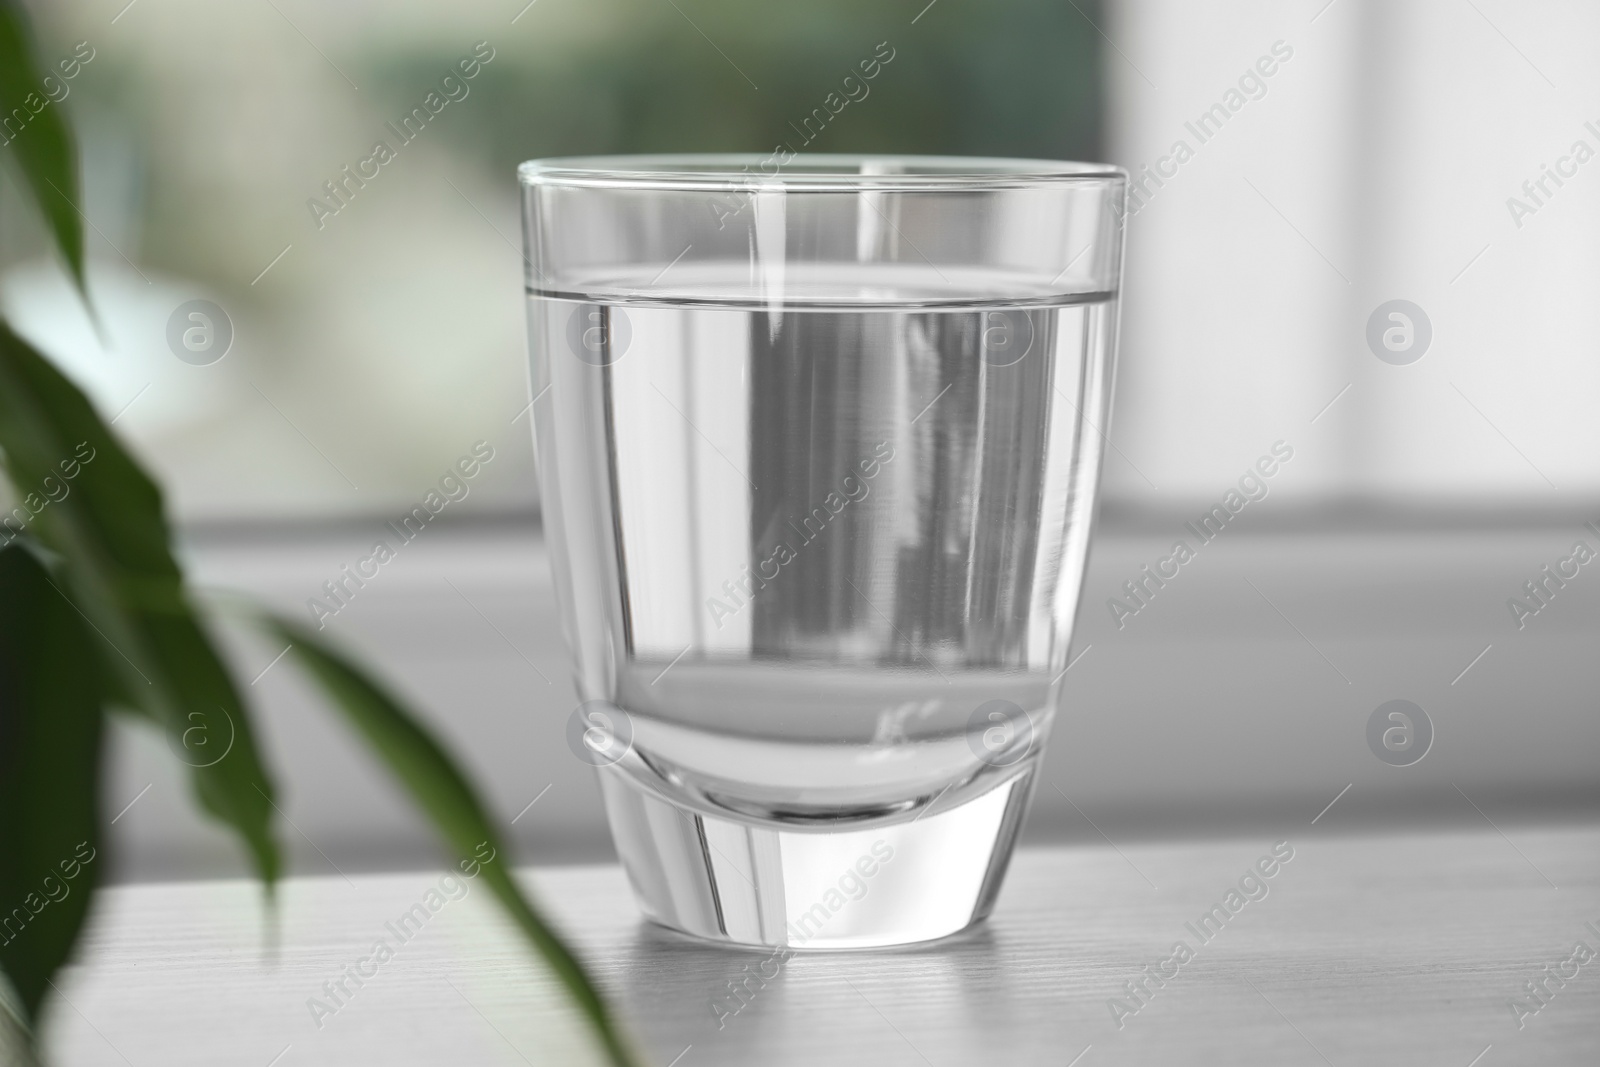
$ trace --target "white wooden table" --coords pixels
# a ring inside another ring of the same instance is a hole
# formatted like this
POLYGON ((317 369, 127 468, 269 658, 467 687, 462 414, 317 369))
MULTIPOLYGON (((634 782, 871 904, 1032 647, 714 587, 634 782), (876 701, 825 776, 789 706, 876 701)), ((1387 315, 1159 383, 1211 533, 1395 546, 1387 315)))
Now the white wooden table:
MULTIPOLYGON (((732 1014, 727 983, 763 957, 685 942, 639 921, 617 867, 531 869, 527 880, 587 958, 654 1064, 717 1064, 1186 1064, 1431 1065, 1600 1064, 1600 958, 1580 968, 1521 1029, 1508 1003, 1582 941, 1600 953, 1600 826, 1514 826, 1448 833, 1346 836, 1298 818, 1280 833, 1296 853, 1207 944, 1190 929, 1274 843, 1261 839, 1024 850, 1016 859, 995 916, 977 931, 946 943, 898 951, 797 956, 732 1014), (1123 988, 1183 939, 1194 955, 1140 1005, 1123 988), (1114 1024, 1111 998, 1139 1008, 1114 1024)), ((440 872, 290 880, 283 888, 278 949, 267 951, 256 887, 240 881, 137 885, 104 892, 80 961, 66 976, 46 1032, 57 1065, 299 1067, 316 1064, 576 1064, 597 1061, 564 1001, 476 885, 441 907, 386 961, 361 964, 371 975, 317 1025, 309 999, 337 1004, 322 988, 394 934, 387 927, 439 885, 440 872)))

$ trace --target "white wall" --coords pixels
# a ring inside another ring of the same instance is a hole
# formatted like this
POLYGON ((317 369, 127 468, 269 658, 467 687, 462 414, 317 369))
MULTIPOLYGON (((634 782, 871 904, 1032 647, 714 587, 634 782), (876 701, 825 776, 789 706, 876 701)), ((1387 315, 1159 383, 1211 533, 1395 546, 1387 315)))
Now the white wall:
POLYGON ((1600 33, 1600 5, 1494 1, 1299 0, 1293 3, 1124 0, 1108 22, 1112 160, 1131 168, 1155 161, 1183 138, 1196 152, 1130 221, 1120 389, 1114 435, 1131 464, 1112 457, 1109 491, 1136 500, 1213 496, 1278 437, 1301 449, 1282 495, 1303 501, 1348 494, 1381 495, 1393 502, 1550 506, 1600 492, 1600 360, 1595 359, 1600 260, 1600 158, 1590 161, 1518 226, 1506 202, 1581 139, 1600 154, 1600 71, 1588 48, 1600 33), (1369 314, 1396 297, 1419 304, 1433 325, 1432 345, 1418 363, 1397 367, 1377 360, 1363 337, 1369 314), (1279 42, 1292 55, 1204 145, 1186 127, 1279 42), (1351 388, 1318 419, 1318 412, 1348 384, 1351 388))

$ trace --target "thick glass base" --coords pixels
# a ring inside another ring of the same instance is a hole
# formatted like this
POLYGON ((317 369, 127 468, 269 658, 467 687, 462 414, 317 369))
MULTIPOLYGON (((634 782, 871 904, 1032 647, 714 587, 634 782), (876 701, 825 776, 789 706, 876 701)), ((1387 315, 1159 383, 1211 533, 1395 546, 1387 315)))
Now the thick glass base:
POLYGON ((766 819, 727 809, 673 787, 635 757, 598 769, 614 842, 643 912, 654 921, 692 936, 743 945, 817 949, 849 949, 909 944, 950 936, 986 916, 993 907, 1031 791, 1033 760, 947 790, 893 816, 815 820, 766 819))

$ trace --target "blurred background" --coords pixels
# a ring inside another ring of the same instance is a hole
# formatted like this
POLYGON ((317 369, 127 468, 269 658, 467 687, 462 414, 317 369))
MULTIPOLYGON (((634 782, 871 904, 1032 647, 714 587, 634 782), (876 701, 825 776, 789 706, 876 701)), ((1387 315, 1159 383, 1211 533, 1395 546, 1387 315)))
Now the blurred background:
MULTIPOLYGON (((827 0, 797 6, 758 0, 474 0, 445 4, 260 0, 79 0, 33 7, 45 57, 76 61, 54 91, 80 135, 92 290, 105 319, 103 345, 48 256, 9 166, 0 170, 0 303, 15 324, 73 375, 163 478, 197 580, 298 611, 480 440, 495 451, 469 493, 327 625, 428 711, 534 861, 561 862, 610 856, 596 784, 561 739, 573 704, 542 545, 528 419, 515 163, 545 155, 663 151, 768 151, 884 41, 895 57, 813 145, 818 151, 974 154, 1108 160, 1133 171, 1120 368, 1098 531, 1065 694, 1028 840, 1226 833, 1314 815, 1350 826, 1517 824, 1600 810, 1600 565, 1532 595, 1526 586, 1584 542, 1600 553, 1600 240, 1600 71, 1586 51, 1600 27, 1592 5, 1481 0, 1105 1, 827 0), (1130 619, 1107 604, 1280 441, 1294 452, 1259 500, 1130 619), (328 192, 467 56, 482 70, 366 184, 328 192), (1415 702, 1434 732, 1426 759, 1397 768, 1368 749, 1368 717, 1394 698, 1415 702), (232 339, 213 363, 177 359, 168 324, 195 299, 221 307, 232 339)), ((357 749, 265 648, 240 639, 232 645, 284 787, 285 837, 300 872, 402 867, 431 862, 428 834, 357 749)), ((192 812, 180 763, 152 733, 117 732, 112 837, 120 877, 147 879, 242 872, 234 847, 192 812)))

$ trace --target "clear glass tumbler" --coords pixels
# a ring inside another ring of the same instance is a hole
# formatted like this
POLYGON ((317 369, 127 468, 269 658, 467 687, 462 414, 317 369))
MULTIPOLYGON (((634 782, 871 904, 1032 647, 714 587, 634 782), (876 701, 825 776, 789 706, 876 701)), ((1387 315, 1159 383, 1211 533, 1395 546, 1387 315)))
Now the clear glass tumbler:
POLYGON ((1126 174, 1108 166, 1030 160, 794 155, 620 157, 531 161, 522 165, 533 410, 546 535, 580 703, 568 723, 569 745, 598 769, 615 843, 644 913, 670 928, 718 941, 797 948, 865 947, 923 941, 960 931, 992 908, 1024 812, 1058 695, 1084 575, 1113 376, 1126 174))

